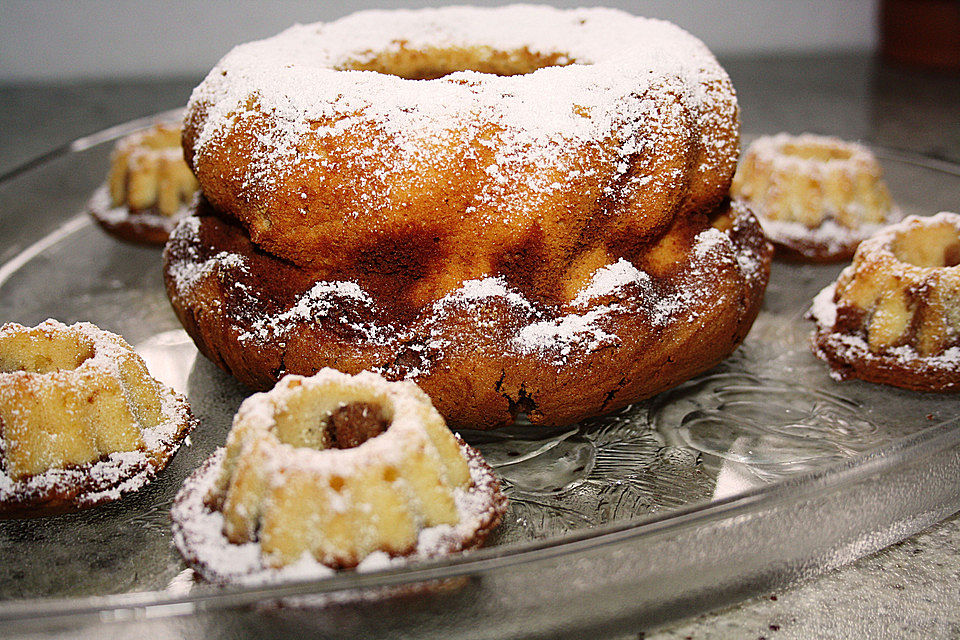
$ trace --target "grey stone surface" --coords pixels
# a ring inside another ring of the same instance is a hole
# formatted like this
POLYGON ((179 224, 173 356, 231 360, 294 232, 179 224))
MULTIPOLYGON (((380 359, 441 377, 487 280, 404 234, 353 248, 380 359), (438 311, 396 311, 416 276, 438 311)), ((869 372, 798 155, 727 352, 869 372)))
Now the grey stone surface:
POLYGON ((817 579, 797 585, 784 591, 761 596, 729 609, 702 615, 640 635, 649 640, 716 640, 728 638, 765 638, 769 640, 865 638, 960 638, 960 519, 954 517, 914 537, 817 579))

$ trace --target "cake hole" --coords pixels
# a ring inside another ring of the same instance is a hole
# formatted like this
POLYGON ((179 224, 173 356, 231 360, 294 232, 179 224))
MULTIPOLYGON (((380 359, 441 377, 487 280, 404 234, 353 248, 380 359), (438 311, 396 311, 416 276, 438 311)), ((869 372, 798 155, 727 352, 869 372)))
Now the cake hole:
POLYGON ((354 402, 340 407, 330 415, 327 421, 326 431, 329 447, 342 449, 353 448, 382 433, 388 428, 389 422, 385 417, 380 406, 362 402, 354 402))
POLYGON ((953 267, 960 264, 960 241, 957 230, 951 225, 932 225, 921 227, 916 227, 899 234, 896 238, 891 247, 895 257, 904 263, 919 267, 928 268, 953 267))
POLYGON ((832 161, 830 160, 842 161, 850 159, 853 153, 848 149, 825 145, 807 144, 800 145, 794 144, 785 144, 781 150, 783 154, 800 158, 806 160, 814 160, 822 162, 832 161))
POLYGON ((382 478, 384 482, 391 483, 397 480, 398 476, 397 470, 391 466, 387 466, 383 471, 382 478))
POLYGON ((440 78, 459 71, 472 71, 500 76, 524 75, 546 67, 570 65, 576 62, 568 55, 560 52, 545 54, 531 52, 525 48, 511 51, 494 50, 488 47, 460 48, 431 48, 420 50, 406 49, 402 44, 397 50, 379 53, 370 59, 362 61, 351 60, 337 68, 344 70, 366 70, 413 80, 427 80, 440 78))
POLYGON ((340 476, 335 475, 330 477, 328 483, 331 489, 339 493, 343 488, 345 483, 344 479, 340 476))
POLYGON ((948 246, 945 250, 944 255, 944 267, 952 267, 960 265, 960 242, 958 242, 948 246))

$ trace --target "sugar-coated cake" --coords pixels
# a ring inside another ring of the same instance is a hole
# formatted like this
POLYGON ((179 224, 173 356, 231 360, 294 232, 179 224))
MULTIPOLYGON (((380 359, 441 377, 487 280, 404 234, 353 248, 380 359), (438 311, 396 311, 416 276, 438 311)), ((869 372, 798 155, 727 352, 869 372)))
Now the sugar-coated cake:
POLYGON ((90 506, 113 499, 137 489, 164 468, 194 424, 186 400, 151 377, 143 361, 122 338, 85 322, 67 326, 52 319, 32 328, 13 323, 4 324, 0 333, 0 515, 48 512, 90 506))
POLYGON ((854 377, 911 389, 931 391, 960 391, 960 214, 942 212, 932 217, 909 216, 901 222, 882 231, 860 245, 851 265, 842 272, 836 282, 822 291, 813 304, 812 315, 817 324, 814 345, 817 355, 829 363, 838 377, 854 377))
POLYGON ((506 505, 496 480, 477 453, 451 433, 424 393, 411 382, 389 382, 367 371, 353 377, 327 368, 311 377, 286 376, 271 391, 249 397, 238 410, 225 447, 186 482, 173 508, 175 542, 185 557, 202 575, 216 582, 247 581, 275 578, 312 566, 322 574, 326 568, 355 567, 369 557, 433 556, 478 546, 499 522, 506 505))
POLYGON ((758 216, 767 235, 777 248, 777 255, 787 259, 816 262, 835 262, 849 259, 860 242, 900 217, 899 210, 893 205, 878 162, 871 151, 862 145, 827 136, 804 134, 797 136, 781 133, 758 138, 746 151, 734 178, 731 193, 747 202, 758 216))
POLYGON ((178 220, 188 214, 188 207, 198 187, 196 179, 184 161, 181 143, 181 127, 172 124, 159 123, 124 137, 115 146, 106 183, 93 195, 88 206, 89 211, 102 228, 121 239, 142 244, 163 244, 178 220))
POLYGON ((739 344, 757 313, 769 271, 770 252, 752 213, 726 198, 738 155, 738 106, 728 76, 700 41, 672 24, 605 9, 558 10, 540 5, 358 13, 333 23, 296 26, 270 39, 239 46, 222 59, 190 97, 184 127, 184 153, 204 193, 192 217, 176 230, 164 253, 167 291, 177 315, 204 355, 249 386, 265 390, 287 372, 308 375, 327 366, 350 372, 374 370, 391 379, 412 379, 424 389, 450 424, 486 428, 509 424, 522 414, 535 424, 562 424, 628 405, 713 366, 739 344))

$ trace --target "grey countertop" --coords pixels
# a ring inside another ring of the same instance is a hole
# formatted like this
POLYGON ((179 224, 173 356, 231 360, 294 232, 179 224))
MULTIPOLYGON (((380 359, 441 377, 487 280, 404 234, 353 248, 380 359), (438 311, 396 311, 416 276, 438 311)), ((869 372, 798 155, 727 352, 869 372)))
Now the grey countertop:
MULTIPOLYGON (((960 638, 960 518, 955 517, 901 543, 831 573, 774 594, 767 594, 723 611, 705 614, 628 636, 662 640, 689 638, 840 638, 863 637, 960 638)), ((864 55, 824 55, 799 57, 742 58, 722 60, 738 89, 744 133, 762 133, 811 131, 911 151, 952 162, 960 162, 960 77, 887 67, 864 55)), ((135 118, 184 105, 199 78, 26 85, 0 85, 0 175, 74 139, 135 118)))

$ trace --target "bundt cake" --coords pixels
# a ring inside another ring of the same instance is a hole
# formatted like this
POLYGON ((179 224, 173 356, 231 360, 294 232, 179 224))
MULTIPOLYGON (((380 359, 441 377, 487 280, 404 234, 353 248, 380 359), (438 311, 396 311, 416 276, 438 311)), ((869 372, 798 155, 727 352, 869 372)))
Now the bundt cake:
POLYGON ((203 353, 252 388, 267 389, 286 372, 308 375, 327 366, 354 373, 366 369, 418 382, 453 426, 498 427, 524 413, 533 423, 560 424, 618 408, 671 386, 717 363, 740 342, 755 317, 768 275, 769 252, 756 221, 743 207, 726 201, 738 150, 738 106, 728 77, 702 43, 671 24, 604 9, 562 11, 546 7, 514 6, 361 13, 330 24, 298 26, 270 39, 237 47, 216 66, 190 98, 184 126, 184 153, 201 186, 200 218, 179 226, 165 249, 166 286, 175 311, 203 353))
POLYGON ((860 245, 851 264, 840 275, 836 282, 823 290, 815 300, 811 314, 817 325, 814 340, 815 354, 829 363, 838 378, 853 377, 921 391, 960 391, 960 214, 942 212, 932 217, 909 216, 898 224, 888 227, 860 245))
POLYGON ((372 555, 377 558, 405 556, 430 557, 478 546, 498 523, 507 505, 496 480, 477 452, 453 435, 423 392, 410 382, 389 382, 369 372, 351 376, 328 368, 311 377, 285 376, 271 391, 251 396, 240 406, 225 446, 185 483, 173 507, 175 542, 187 561, 207 578, 215 582, 248 581, 275 578, 310 567, 353 568, 372 555))
POLYGON ((159 122, 149 128, 122 138, 116 145, 111 156, 111 163, 107 181, 92 197, 88 208, 95 220, 108 232, 122 239, 135 243, 161 245, 166 241, 172 228, 187 212, 187 207, 198 187, 196 180, 184 161, 180 142, 181 127, 159 122))
POLYGON ((733 181, 731 193, 745 200, 757 214, 768 237, 777 246, 777 255, 786 259, 817 262, 835 262, 849 259, 860 242, 886 225, 899 219, 900 213, 893 205, 878 162, 870 150, 861 145, 830 137, 807 134, 796 136, 783 133, 757 139, 745 153, 733 181))
POLYGON ((0 515, 20 515, 86 507, 115 499, 142 486, 164 468, 194 425, 186 400, 151 377, 143 361, 122 338, 85 322, 67 326, 52 319, 32 328, 8 322, 0 330, 0 515))

